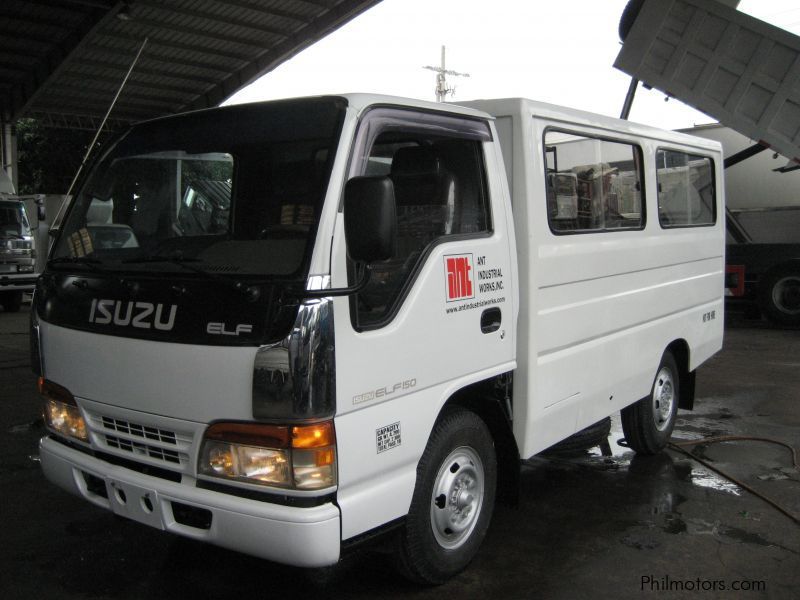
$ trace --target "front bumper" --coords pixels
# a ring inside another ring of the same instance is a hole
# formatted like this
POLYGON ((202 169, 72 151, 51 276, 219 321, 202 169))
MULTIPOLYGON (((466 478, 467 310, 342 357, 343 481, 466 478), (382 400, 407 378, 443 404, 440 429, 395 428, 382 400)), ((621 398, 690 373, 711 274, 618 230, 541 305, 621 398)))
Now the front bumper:
POLYGON ((40 440, 41 465, 47 479, 69 492, 124 517, 167 531, 280 563, 304 567, 320 567, 337 563, 340 552, 340 510, 331 503, 309 508, 291 507, 243 498, 146 475, 109 463, 69 447, 49 437, 40 440), (200 526, 189 524, 180 516, 186 507, 210 513, 209 523, 200 526))

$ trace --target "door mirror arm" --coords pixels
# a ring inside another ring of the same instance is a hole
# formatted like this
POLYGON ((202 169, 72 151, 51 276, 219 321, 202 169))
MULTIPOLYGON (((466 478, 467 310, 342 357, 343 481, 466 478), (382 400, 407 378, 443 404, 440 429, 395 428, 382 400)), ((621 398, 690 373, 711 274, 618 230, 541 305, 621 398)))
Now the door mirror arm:
POLYGON ((342 288, 334 288, 315 290, 305 290, 298 292, 298 296, 304 299, 322 298, 331 297, 347 296, 358 293, 364 289, 369 283, 372 271, 370 265, 364 265, 362 276, 354 285, 342 288))

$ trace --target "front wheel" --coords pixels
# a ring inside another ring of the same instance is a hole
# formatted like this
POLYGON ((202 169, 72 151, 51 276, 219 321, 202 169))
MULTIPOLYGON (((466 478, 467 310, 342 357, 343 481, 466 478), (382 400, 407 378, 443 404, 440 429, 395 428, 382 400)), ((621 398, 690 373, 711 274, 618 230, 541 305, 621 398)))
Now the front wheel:
POLYGON ((656 372, 650 395, 621 411, 621 421, 626 442, 638 454, 653 455, 661 451, 669 441, 676 421, 679 398, 680 372, 672 354, 666 350, 656 372))
POLYGON ((420 583, 441 584, 465 568, 476 554, 486 534, 494 507, 497 475, 496 455, 492 437, 485 424, 475 413, 462 409, 453 409, 446 412, 436 424, 417 469, 417 480, 405 526, 400 534, 397 554, 400 569, 407 578, 420 583))

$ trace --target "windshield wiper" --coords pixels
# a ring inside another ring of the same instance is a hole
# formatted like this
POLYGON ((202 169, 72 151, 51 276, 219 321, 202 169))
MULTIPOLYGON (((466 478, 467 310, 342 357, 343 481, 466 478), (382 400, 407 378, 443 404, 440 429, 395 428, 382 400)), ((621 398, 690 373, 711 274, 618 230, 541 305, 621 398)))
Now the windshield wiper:
POLYGON ((56 264, 78 264, 83 265, 92 270, 98 272, 107 272, 106 270, 97 266, 104 264, 101 260, 87 256, 73 257, 63 256, 65 257, 57 257, 49 260, 47 264, 49 266, 56 264))
POLYGON ((254 302, 260 297, 261 293, 260 288, 253 286, 241 281, 235 281, 207 271, 199 267, 188 264, 191 263, 203 262, 201 259, 186 257, 178 254, 170 256, 151 256, 122 260, 121 264, 169 263, 201 275, 211 280, 216 281, 234 289, 239 292, 245 295, 249 301, 254 302))
POLYGON ((25 237, 19 234, 6 232, 7 233, 0 234, 0 238, 24 240, 26 238, 25 237))

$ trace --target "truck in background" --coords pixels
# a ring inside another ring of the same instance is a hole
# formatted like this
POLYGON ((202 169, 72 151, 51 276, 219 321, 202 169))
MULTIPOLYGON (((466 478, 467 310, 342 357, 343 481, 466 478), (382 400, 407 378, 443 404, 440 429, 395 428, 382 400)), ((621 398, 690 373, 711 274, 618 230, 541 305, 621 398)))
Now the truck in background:
POLYGON ((620 410, 626 441, 637 453, 657 454, 669 440, 679 407, 693 407, 695 371, 723 345, 724 191, 719 143, 523 99, 475 101, 467 108, 392 97, 355 94, 223 107, 137 124, 108 149, 85 178, 65 215, 33 298, 31 343, 48 432, 40 442, 41 465, 48 480, 101 508, 150 526, 286 564, 317 568, 336 563, 343 552, 378 534, 393 535, 400 567, 413 580, 439 584, 467 566, 486 535, 496 498, 513 496, 521 461, 620 410))
POLYGON ((14 312, 20 310, 24 293, 32 293, 35 287, 37 247, 36 240, 36 231, 39 221, 31 222, 24 198, 15 195, 13 186, 4 171, 0 170, 2 177, 0 181, 0 303, 5 311, 14 312))
MULTIPOLYGON (((742 305, 746 311, 752 312, 756 309, 773 324, 793 327, 800 326, 800 242, 755 241, 743 224, 741 215, 752 215, 783 218, 792 217, 796 220, 800 212, 800 207, 776 207, 772 209, 763 209, 741 213, 730 211, 727 216, 729 242, 726 248, 726 279, 727 303, 734 305, 742 305)), ((795 239, 799 239, 795 228, 795 239)))
POLYGON ((755 314, 759 312, 772 323, 783 326, 800 326, 800 165, 791 163, 784 157, 765 148, 758 149, 756 142, 733 130, 718 124, 709 124, 682 130, 682 132, 721 142, 726 157, 727 211, 726 283, 728 304, 755 314), (748 150, 751 155, 741 160, 734 160, 737 155, 748 150))
MULTIPOLYGON (((800 37, 741 12, 723 3, 704 0, 684 0, 680 2, 650 2, 630 0, 623 12, 619 28, 623 45, 613 65, 633 77, 622 113, 628 114, 638 83, 658 89, 704 112, 724 125, 701 126, 690 130, 696 135, 720 140, 725 147, 726 178, 731 191, 730 205, 736 209, 799 206, 800 138, 797 134, 800 97, 794 66, 800 58, 800 37)), ((729 239, 728 252, 728 286, 730 302, 757 306, 768 319, 781 325, 797 325, 800 321, 800 270, 797 238, 788 243, 751 239, 734 215, 728 214, 729 239)))

